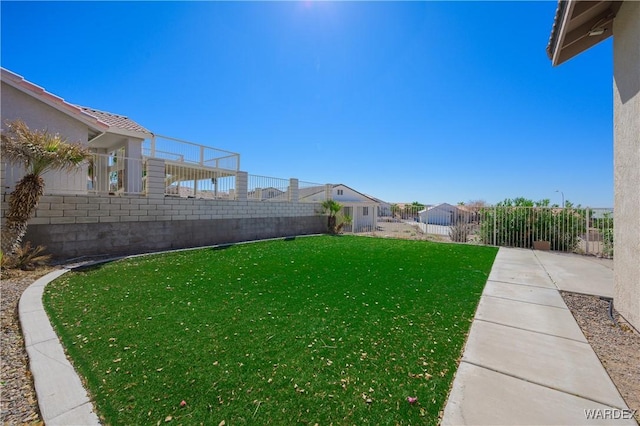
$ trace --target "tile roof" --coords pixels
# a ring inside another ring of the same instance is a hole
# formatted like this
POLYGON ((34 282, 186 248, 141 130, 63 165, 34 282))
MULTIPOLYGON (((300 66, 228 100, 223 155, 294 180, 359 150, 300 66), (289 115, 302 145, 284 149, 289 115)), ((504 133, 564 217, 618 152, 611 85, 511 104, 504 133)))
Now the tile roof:
POLYGON ((30 82, 23 77, 4 68, 0 68, 2 81, 31 94, 46 103, 103 131, 116 130, 114 131, 122 130, 139 134, 144 137, 153 133, 137 123, 125 116, 102 111, 73 104, 47 91, 43 88, 30 82))
POLYGON ((549 59, 553 60, 554 53, 555 53, 557 38, 559 35, 560 27, 563 14, 568 2, 560 0, 558 2, 550 36, 546 49, 547 55, 549 59))
POLYGON ((30 93, 44 102, 70 115, 75 116, 82 121, 89 122, 92 126, 105 131, 108 127, 108 124, 104 122, 97 117, 87 113, 77 106, 68 102, 63 99, 28 81, 21 76, 10 71, 5 68, 0 68, 2 81, 23 91, 30 93))
POLYGON ((112 127, 138 133, 151 134, 151 132, 137 123, 125 116, 85 107, 79 106, 83 111, 95 117, 101 121, 112 127))

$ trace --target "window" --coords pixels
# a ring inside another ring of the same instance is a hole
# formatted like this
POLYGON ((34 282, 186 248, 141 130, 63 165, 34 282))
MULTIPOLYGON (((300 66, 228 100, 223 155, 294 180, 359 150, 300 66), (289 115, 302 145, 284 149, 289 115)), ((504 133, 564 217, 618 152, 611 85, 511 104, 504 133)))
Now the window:
POLYGON ((368 216, 368 207, 363 207, 363 216, 368 216))
POLYGON ((342 189, 338 189, 337 191, 337 195, 343 195, 343 191, 342 189))

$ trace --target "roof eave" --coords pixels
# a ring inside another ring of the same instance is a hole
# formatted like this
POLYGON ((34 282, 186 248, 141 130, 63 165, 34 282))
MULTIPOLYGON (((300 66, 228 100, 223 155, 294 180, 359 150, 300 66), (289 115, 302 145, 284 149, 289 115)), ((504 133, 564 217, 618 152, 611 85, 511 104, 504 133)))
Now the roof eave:
POLYGON ((547 54, 552 61, 553 66, 559 65, 606 39, 613 34, 613 21, 623 1, 613 0, 587 1, 577 0, 560 0, 558 6, 547 50, 547 54))

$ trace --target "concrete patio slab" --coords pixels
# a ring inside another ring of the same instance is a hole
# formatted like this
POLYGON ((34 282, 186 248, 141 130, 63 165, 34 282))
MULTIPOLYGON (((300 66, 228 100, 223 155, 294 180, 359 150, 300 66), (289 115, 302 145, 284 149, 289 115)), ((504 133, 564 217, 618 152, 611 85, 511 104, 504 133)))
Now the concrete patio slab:
POLYGON ((485 287, 483 295, 539 304, 549 306, 553 306, 566 309, 566 304, 556 289, 538 287, 526 285, 493 281, 488 281, 485 287))
POLYGON ((563 308, 532 303, 505 299, 488 296, 482 296, 476 315, 476 319, 495 323, 565 338, 587 343, 587 341, 579 327, 576 323, 570 311, 565 307, 563 308))
POLYGON ((442 425, 593 425, 635 425, 629 412, 623 412, 612 407, 582 398, 481 367, 463 362, 456 373, 456 379, 465 384, 453 388, 446 406, 442 425), (608 415, 620 417, 614 420, 601 418, 608 415), (599 415, 600 418, 587 418, 599 415))
POLYGON ((620 409, 628 408, 589 344, 568 339, 478 320, 473 322, 462 361, 480 366, 543 386, 551 388, 620 409))
POLYGON ((613 297, 614 290, 613 277, 613 270, 600 263, 592 261, 582 256, 560 253, 539 251, 535 252, 538 259, 557 287, 561 290, 608 297, 613 297))

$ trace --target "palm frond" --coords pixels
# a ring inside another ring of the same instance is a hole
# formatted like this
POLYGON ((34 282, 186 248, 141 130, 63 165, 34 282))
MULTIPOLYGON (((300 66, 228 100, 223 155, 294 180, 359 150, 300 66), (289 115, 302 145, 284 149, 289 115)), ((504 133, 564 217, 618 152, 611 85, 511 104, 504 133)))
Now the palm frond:
POLYGON ((28 270, 36 267, 34 266, 46 264, 52 257, 50 254, 44 254, 46 247, 39 245, 32 248, 31 242, 27 241, 24 245, 18 248, 10 262, 10 267, 17 268, 28 270))
POLYGON ((22 120, 16 120, 5 124, 1 138, 1 156, 10 162, 23 165, 28 173, 40 175, 49 170, 71 171, 83 161, 89 159, 89 150, 78 143, 70 143, 57 134, 52 134, 47 131, 31 130, 22 120))

